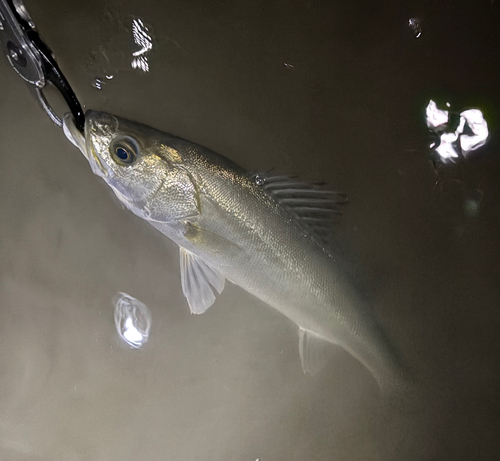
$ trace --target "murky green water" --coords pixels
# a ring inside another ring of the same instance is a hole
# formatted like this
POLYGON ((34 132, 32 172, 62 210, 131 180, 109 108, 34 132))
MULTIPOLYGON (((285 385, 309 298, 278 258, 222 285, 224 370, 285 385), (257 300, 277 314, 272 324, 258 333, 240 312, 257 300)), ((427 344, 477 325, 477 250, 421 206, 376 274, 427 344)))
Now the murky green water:
POLYGON ((83 104, 160 128, 211 148, 250 170, 277 169, 345 191, 351 200, 336 231, 372 292, 372 303, 386 329, 422 382, 418 401, 411 402, 412 415, 397 411, 383 399, 368 371, 341 351, 320 374, 310 378, 301 374, 296 326, 231 283, 204 316, 191 316, 181 291, 177 246, 120 206, 105 183, 91 173, 88 163, 47 118, 4 58, 0 62, 0 264, 0 459, 13 460, 249 460, 489 460, 498 456, 499 326, 500 151, 498 137, 500 78, 497 1, 347 2, 232 1, 224 2, 131 0, 75 3, 25 0, 28 9, 83 104), (425 108, 430 98, 458 112, 473 106, 482 110, 491 130, 488 144, 457 164, 435 165, 429 160, 430 139, 425 123, 425 108), (141 350, 132 350, 120 341, 114 326, 112 298, 123 290, 147 304, 153 317, 149 341, 141 350), (132 69, 132 20, 139 17, 150 30, 154 45, 148 54, 149 73, 132 69), (417 39, 407 21, 418 17, 422 35, 417 39), (105 83, 96 90, 96 78, 105 83))

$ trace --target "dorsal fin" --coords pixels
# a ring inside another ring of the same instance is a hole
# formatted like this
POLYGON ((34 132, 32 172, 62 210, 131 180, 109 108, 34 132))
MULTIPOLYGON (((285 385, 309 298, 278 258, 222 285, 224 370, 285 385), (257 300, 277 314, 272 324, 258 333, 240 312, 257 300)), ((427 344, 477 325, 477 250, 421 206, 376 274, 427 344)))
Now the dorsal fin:
POLYGON ((330 242, 331 229, 333 224, 339 222, 342 213, 339 207, 348 202, 347 196, 341 192, 324 189, 320 183, 306 183, 292 176, 278 175, 272 175, 268 173, 251 173, 248 177, 278 201, 291 213, 296 217, 298 222, 310 231, 323 244, 327 246, 330 242))

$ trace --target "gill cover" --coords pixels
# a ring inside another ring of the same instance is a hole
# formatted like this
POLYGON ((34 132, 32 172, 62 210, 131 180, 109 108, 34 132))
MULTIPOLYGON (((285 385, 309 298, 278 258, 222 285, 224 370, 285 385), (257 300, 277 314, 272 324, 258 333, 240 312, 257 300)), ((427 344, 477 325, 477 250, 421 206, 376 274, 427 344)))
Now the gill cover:
POLYGON ((89 162, 93 172, 104 179, 124 205, 140 217, 149 221, 164 223, 195 216, 199 213, 199 200, 197 188, 183 161, 181 153, 171 146, 174 137, 145 125, 123 119, 104 112, 88 111, 85 117, 85 135, 78 131, 70 113, 64 117, 64 131, 69 140, 80 149, 89 162))

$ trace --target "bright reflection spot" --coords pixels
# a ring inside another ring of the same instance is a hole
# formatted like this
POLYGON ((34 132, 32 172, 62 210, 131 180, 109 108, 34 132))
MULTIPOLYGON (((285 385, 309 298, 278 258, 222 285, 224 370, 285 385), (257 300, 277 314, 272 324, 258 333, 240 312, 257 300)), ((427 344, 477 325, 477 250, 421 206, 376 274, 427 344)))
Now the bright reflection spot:
POLYGON ((436 128, 448 123, 448 111, 440 110, 437 107, 436 103, 432 100, 430 100, 428 105, 426 109, 426 116, 427 126, 430 128, 436 128))
POLYGON ((94 79, 93 85, 96 89, 101 90, 104 84, 104 83, 101 79, 97 78, 94 79))
POLYGON ((143 335, 134 327, 132 323, 132 319, 128 318, 125 322, 125 330, 123 334, 124 338, 130 343, 139 344, 137 343, 142 343, 143 337, 143 335))
POLYGON ((151 315, 147 306, 131 296, 125 293, 120 292, 114 297, 113 302, 115 309, 114 315, 115 325, 119 336, 133 348, 139 348, 148 341, 151 324, 151 315))
POLYGON ((465 154, 482 146, 485 144, 489 133, 487 123, 485 120, 481 111, 477 109, 470 109, 461 113, 461 126, 463 120, 468 126, 473 134, 472 136, 463 134, 460 138, 460 143, 463 153, 465 154))
MULTIPOLYGON (((466 110, 460 113, 460 122, 454 132, 445 132, 449 119, 448 111, 438 109, 436 103, 430 100, 426 110, 426 121, 428 128, 440 137, 440 144, 436 147, 434 142, 429 146, 434 149, 443 160, 455 158, 459 157, 457 150, 459 146, 461 153, 464 156, 470 152, 484 145, 489 135, 487 123, 482 113, 479 109, 472 109, 466 110), (463 133, 467 126, 472 135, 463 133)), ((449 107, 449 103, 445 104, 449 107)))
POLYGON ((458 135, 455 133, 442 133, 441 136, 441 141, 438 147, 435 148, 436 152, 439 154, 442 159, 446 159, 457 158, 458 154, 454 148, 453 143, 458 139, 458 135))
POLYGON ((130 66, 135 69, 139 69, 145 72, 149 72, 149 66, 147 54, 153 47, 153 41, 148 28, 146 27, 141 19, 133 19, 132 24, 132 32, 134 41, 140 48, 139 50, 132 53, 133 59, 130 66))
POLYGON ((420 20, 417 18, 410 18, 408 22, 408 24, 413 33, 416 39, 420 37, 422 32, 421 27, 420 20))
MULTIPOLYGON (((104 86, 106 83, 106 81, 101 78, 96 77, 93 82, 93 86, 98 90, 102 90, 104 86)), ((112 75, 105 75, 106 80, 110 80, 114 78, 114 76, 112 75)))

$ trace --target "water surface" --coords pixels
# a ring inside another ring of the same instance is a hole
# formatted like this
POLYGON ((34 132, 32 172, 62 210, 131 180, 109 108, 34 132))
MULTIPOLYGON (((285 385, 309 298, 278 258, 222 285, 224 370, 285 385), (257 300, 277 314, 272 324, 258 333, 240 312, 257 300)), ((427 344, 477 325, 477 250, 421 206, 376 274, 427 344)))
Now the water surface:
POLYGON ((191 316, 181 291, 177 246, 120 206, 107 186, 92 173, 86 160, 45 116, 5 59, 0 61, 0 157, 0 385, 0 458, 12 460, 252 460, 451 460, 492 459, 498 456, 499 317, 500 153, 498 137, 500 78, 497 1, 330 2, 244 1, 223 2, 130 0, 74 3, 26 0, 26 5, 84 106, 140 121, 207 146, 252 171, 274 167, 307 180, 324 182, 349 194, 350 202, 336 231, 369 289, 372 303, 386 329, 421 380, 422 390, 415 414, 402 416, 386 405, 369 373, 346 353, 338 352, 325 370, 312 378, 301 374, 296 326, 229 282, 214 306, 201 316, 191 316), (465 160, 444 165, 432 163, 424 110, 431 98, 457 112, 474 107, 482 110, 491 130, 487 144, 465 160), (124 344, 116 332, 112 300, 117 292, 126 292, 150 307, 152 324, 148 343, 137 351, 124 344), (132 20, 139 18, 154 37, 146 73, 132 68, 133 52, 140 50, 132 37, 132 20), (418 18, 419 38, 408 20, 418 18), (95 88, 96 78, 104 82, 100 91, 95 88))

